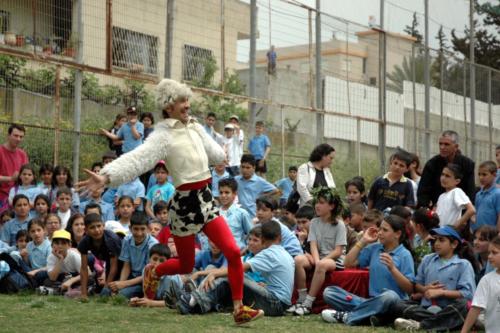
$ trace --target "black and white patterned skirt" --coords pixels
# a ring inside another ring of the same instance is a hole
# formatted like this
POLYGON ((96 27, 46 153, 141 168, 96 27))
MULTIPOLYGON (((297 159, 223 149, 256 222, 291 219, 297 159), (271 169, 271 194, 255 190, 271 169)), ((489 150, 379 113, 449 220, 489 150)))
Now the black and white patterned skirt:
POLYGON ((203 188, 198 190, 176 191, 170 203, 169 212, 171 224, 171 231, 173 235, 180 237, 196 234, 201 231, 205 224, 219 216, 219 209, 215 204, 210 190, 207 185, 203 188))

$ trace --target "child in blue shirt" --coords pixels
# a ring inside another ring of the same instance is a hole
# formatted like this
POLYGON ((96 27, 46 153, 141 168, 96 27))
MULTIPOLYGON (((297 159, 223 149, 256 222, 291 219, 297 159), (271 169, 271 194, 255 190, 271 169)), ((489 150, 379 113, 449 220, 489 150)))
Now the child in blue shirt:
POLYGON ((246 247, 246 239, 253 226, 250 216, 247 211, 241 208, 236 204, 234 202, 237 196, 238 183, 234 179, 230 178, 220 180, 219 185, 219 190, 220 214, 224 216, 241 251, 244 251, 246 247))
POLYGON ((219 184, 220 180, 230 177, 230 175, 226 169, 224 163, 220 163, 215 165, 211 173, 212 177, 211 190, 212 188, 212 194, 214 198, 218 199, 220 194, 219 193, 219 184))
POLYGON ((90 192, 90 198, 86 201, 81 203, 80 209, 80 213, 87 215, 90 208, 91 209, 97 209, 99 214, 101 215, 104 221, 115 220, 115 217, 113 205, 110 204, 102 200, 101 197, 102 189, 98 189, 90 192))
MULTIPOLYGON (((294 276, 294 260, 281 245, 281 228, 278 221, 269 221, 262 225, 262 237, 263 249, 252 258, 248 259, 243 265, 245 272, 251 271, 260 273, 264 280, 262 285, 248 279, 244 280, 243 304, 251 304, 260 309, 252 319, 255 319, 263 315, 270 316, 280 316, 284 314, 287 307, 291 304, 294 276)), ((189 294, 178 288, 172 288, 166 299, 171 304, 175 304, 178 310, 183 314, 199 312, 205 313, 222 308, 231 300, 228 279, 218 279, 213 288, 206 292, 198 289, 189 294)))
POLYGON ((35 199, 39 194, 43 194, 43 190, 36 186, 36 179, 34 170, 32 166, 28 164, 24 164, 20 169, 18 178, 15 186, 10 189, 9 196, 9 204, 12 205, 14 196, 17 194, 23 194, 27 196, 29 200, 31 208, 34 209, 34 203, 35 199))
POLYGON ((256 175, 255 176, 256 165, 256 161, 254 156, 250 154, 243 154, 241 161, 240 170, 241 174, 235 177, 238 184, 238 195, 239 203, 244 209, 248 211, 252 218, 256 215, 256 199, 262 195, 273 195, 279 193, 278 189, 273 185, 264 179, 256 175))
POLYGON ((342 322, 351 325, 360 325, 372 316, 385 315, 399 299, 407 299, 409 294, 413 292, 414 274, 414 263, 406 240, 405 221, 400 217, 393 215, 386 216, 378 231, 374 226, 364 232, 363 236, 350 251, 346 256, 344 261, 345 267, 369 267, 369 294, 370 298, 366 299, 348 292, 337 286, 331 286, 324 289, 323 297, 325 301, 332 309, 323 310, 322 315, 323 320, 332 323, 342 322))
POLYGON ((497 168, 495 162, 491 161, 487 161, 480 164, 478 171, 479 181, 481 185, 481 190, 476 193, 475 202, 474 202, 476 210, 476 217, 475 222, 470 225, 471 229, 473 232, 483 225, 495 226, 500 233, 500 188, 496 186, 495 181, 497 168))
POLYGON ((155 238, 148 234, 147 219, 143 213, 137 212, 133 214, 131 221, 131 231, 132 235, 126 236, 123 240, 121 251, 119 258, 123 263, 119 281, 109 283, 110 294, 119 294, 124 296, 129 299, 133 297, 143 297, 142 280, 142 275, 144 267, 148 264, 149 258, 149 252, 152 246, 158 243, 155 238))
POLYGON ((139 120, 138 122, 137 112, 135 107, 129 107, 127 110, 127 122, 122 125, 116 134, 116 135, 102 128, 101 128, 100 132, 110 139, 114 141, 119 141, 123 140, 122 148, 122 152, 125 153, 131 151, 139 146, 143 143, 144 133, 144 126, 139 120))
POLYGON ((174 186, 168 182, 168 171, 163 161, 159 161, 154 168, 154 172, 156 180, 156 184, 149 189, 146 196, 147 200, 145 210, 147 214, 151 219, 155 219, 154 209, 155 205, 160 201, 169 202, 175 191, 174 186))
POLYGON ((255 157, 256 161, 256 171, 258 175, 265 178, 267 171, 266 159, 271 149, 271 144, 270 140, 267 135, 264 134, 264 123, 261 121, 257 121, 255 127, 255 136, 251 138, 248 147, 249 152, 255 157))
POLYGON ((394 322, 396 330, 422 329, 428 331, 453 331, 461 327, 467 314, 467 302, 472 300, 476 285, 475 286, 474 270, 469 260, 475 259, 462 257, 470 250, 456 230, 451 225, 438 228, 432 229, 431 233, 434 238, 434 248, 435 252, 424 257, 419 267, 415 281, 415 289, 419 296, 410 300, 399 300, 391 310, 391 315, 398 317, 394 322))
POLYGON ((52 251, 51 242, 46 237, 46 232, 44 220, 38 218, 34 218, 28 224, 28 230, 31 240, 24 249, 19 252, 23 260, 22 268, 31 276, 34 277, 37 282, 40 286, 47 277, 48 279, 47 270, 47 259, 52 251))
POLYGON ((129 182, 123 184, 118 187, 115 196, 115 205, 118 207, 117 203, 119 198, 126 196, 131 197, 133 200, 134 206, 136 210, 141 211, 143 210, 143 200, 146 196, 145 193, 145 188, 143 184, 137 176, 136 178, 129 182))
POLYGON ((6 243, 10 246, 16 245, 15 244, 16 235, 19 230, 27 230, 29 219, 30 205, 29 200, 27 196, 23 194, 19 194, 13 197, 13 205, 15 216, 16 217, 5 223, 1 231, 0 239, 6 243))
POLYGON ((297 177, 297 172, 298 168, 295 166, 290 166, 288 170, 288 177, 280 179, 280 180, 275 183, 275 185, 281 192, 280 202, 280 206, 281 208, 285 207, 286 204, 289 196, 293 189, 293 187, 297 177))
POLYGON ((203 278, 209 274, 212 270, 218 269, 222 267, 227 267, 227 260, 223 255, 220 249, 212 242, 208 239, 209 250, 203 250, 198 252, 195 257, 195 263, 194 267, 197 271, 193 273, 190 277, 193 282, 197 285, 201 283, 203 278))

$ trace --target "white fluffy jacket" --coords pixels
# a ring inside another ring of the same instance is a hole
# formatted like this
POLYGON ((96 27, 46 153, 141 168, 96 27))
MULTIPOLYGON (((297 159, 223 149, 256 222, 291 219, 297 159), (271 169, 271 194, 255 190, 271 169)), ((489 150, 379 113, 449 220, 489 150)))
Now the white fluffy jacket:
POLYGON ((225 158, 224 150, 209 136, 201 125, 191 118, 187 124, 183 124, 181 121, 169 118, 157 124, 152 132, 142 145, 132 151, 121 156, 101 169, 101 174, 109 176, 111 188, 131 180, 154 167, 158 161, 165 160, 166 166, 173 179, 175 188, 184 184, 197 182, 211 178, 208 166, 223 162, 225 158))

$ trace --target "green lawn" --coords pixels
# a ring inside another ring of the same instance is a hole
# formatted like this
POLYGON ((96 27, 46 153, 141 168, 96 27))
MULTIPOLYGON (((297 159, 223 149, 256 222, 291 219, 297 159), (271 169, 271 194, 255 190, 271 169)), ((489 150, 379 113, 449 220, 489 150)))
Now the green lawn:
POLYGON ((187 332, 191 333, 202 332, 248 332, 252 331, 272 333, 277 332, 299 332, 303 333, 324 332, 344 332, 369 333, 396 332, 391 329, 374 329, 370 327, 351 327, 344 325, 335 325, 324 323, 318 314, 300 318, 292 316, 277 318, 264 318, 243 327, 235 327, 232 318, 229 314, 218 314, 182 316, 171 310, 160 308, 130 308, 120 299, 105 299, 93 298, 87 303, 65 299, 60 296, 40 296, 32 294, 24 295, 0 295, 0 329, 1 333, 14 332, 121 332, 187 332))

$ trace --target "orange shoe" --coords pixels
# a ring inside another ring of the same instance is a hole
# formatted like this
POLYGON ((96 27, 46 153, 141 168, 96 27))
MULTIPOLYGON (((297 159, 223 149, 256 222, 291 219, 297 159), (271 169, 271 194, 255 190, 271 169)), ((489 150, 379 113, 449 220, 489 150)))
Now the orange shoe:
POLYGON ((260 309, 255 310, 248 306, 247 306, 242 305, 238 310, 233 316, 236 325, 241 325, 257 319, 263 316, 264 316, 264 311, 260 309))
POLYGON ((143 280, 143 292, 146 298, 151 299, 151 300, 155 299, 156 293, 158 289, 159 285, 159 280, 154 273, 155 266, 151 265, 147 265, 144 269, 143 280))

